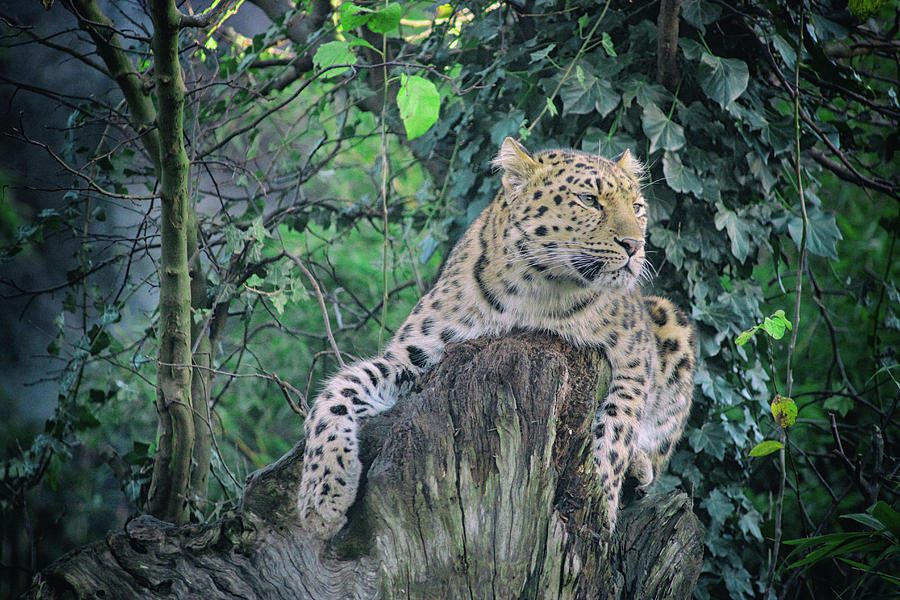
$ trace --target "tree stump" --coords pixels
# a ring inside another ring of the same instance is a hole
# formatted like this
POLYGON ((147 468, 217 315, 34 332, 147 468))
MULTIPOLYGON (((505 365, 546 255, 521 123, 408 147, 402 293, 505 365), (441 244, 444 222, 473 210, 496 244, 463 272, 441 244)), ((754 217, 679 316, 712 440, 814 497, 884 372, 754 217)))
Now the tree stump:
POLYGON ((216 523, 176 527, 145 516, 133 520, 123 530, 67 555, 36 576, 28 598, 296 598, 313 600, 346 599, 648 599, 689 598, 702 565, 703 533, 684 492, 639 498, 621 510, 616 530, 610 535, 602 531, 598 487, 592 472, 590 446, 592 417, 609 381, 609 364, 594 351, 574 349, 558 339, 527 332, 502 338, 487 338, 449 347, 440 365, 420 382, 421 390, 400 401, 392 410, 366 423, 362 430, 364 481, 346 527, 328 543, 313 539, 297 526, 295 503, 302 467, 302 442, 277 462, 249 476, 241 507, 216 523))

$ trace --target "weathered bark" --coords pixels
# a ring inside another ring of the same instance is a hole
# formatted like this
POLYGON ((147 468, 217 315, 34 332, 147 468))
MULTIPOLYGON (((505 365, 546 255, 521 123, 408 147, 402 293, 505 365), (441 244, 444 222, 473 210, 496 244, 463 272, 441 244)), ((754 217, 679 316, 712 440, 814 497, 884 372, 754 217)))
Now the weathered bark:
POLYGON ((278 462, 250 476, 241 507, 223 520, 209 525, 177 527, 146 517, 134 520, 122 531, 68 556, 46 569, 29 594, 34 598, 189 598, 295 598, 321 600, 355 598, 466 598, 470 600, 528 598, 689 598, 702 562, 703 535, 685 493, 640 498, 621 511, 616 531, 609 537, 601 531, 596 509, 598 492, 590 461, 590 427, 599 392, 605 392, 609 367, 594 352, 574 350, 558 340, 526 333, 508 338, 478 340, 450 348, 438 368, 422 383, 423 389, 363 427, 363 459, 367 476, 346 528, 327 544, 311 539, 296 524, 295 499, 302 468, 302 442, 278 462))

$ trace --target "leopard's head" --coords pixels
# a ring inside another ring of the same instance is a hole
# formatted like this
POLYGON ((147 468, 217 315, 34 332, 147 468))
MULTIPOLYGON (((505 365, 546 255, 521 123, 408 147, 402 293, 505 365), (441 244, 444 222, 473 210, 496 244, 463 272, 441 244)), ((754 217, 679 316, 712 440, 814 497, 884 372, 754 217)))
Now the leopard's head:
POLYGON ((513 255, 549 280, 568 281, 581 286, 606 287, 630 287, 640 279, 645 269, 646 202, 640 190, 641 164, 627 151, 616 161, 573 150, 546 150, 532 154, 512 138, 506 138, 493 164, 503 170, 503 197, 512 231, 510 243, 514 245, 513 255))

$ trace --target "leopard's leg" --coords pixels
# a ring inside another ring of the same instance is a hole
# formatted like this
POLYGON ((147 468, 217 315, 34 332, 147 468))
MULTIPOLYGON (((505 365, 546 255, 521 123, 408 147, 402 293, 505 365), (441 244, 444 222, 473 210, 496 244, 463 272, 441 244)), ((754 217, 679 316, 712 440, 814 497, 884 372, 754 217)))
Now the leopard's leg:
POLYGON ((595 416, 593 434, 594 465, 603 491, 607 526, 610 531, 615 528, 620 492, 625 474, 632 466, 636 458, 640 461, 634 468, 645 471, 649 465, 637 453, 638 428, 642 417, 642 408, 646 398, 652 394, 651 374, 655 368, 649 330, 640 322, 626 335, 616 335, 614 341, 604 344, 607 356, 612 366, 612 374, 608 390, 595 416))
POLYGON ((637 442, 639 452, 648 456, 653 469, 652 483, 663 471, 676 444, 681 437, 691 407, 693 386, 694 356, 693 331, 684 313, 664 298, 648 297, 644 300, 652 325, 659 365, 655 381, 656 393, 652 401, 647 403, 643 414, 637 442))
POLYGON ((306 443, 298 507, 304 527, 319 538, 329 537, 338 531, 346 521, 345 514, 355 497, 361 470, 358 454, 358 430, 360 419, 376 415, 393 405, 400 389, 405 382, 415 377, 415 372, 388 355, 347 366, 331 379, 316 399, 307 417, 305 425, 306 443))
MULTIPOLYGON (((328 382, 313 404, 305 424, 306 444, 298 507, 305 528, 321 539, 330 537, 344 525, 346 511, 354 501, 362 468, 358 450, 358 430, 361 420, 378 414, 392 407, 401 391, 418 376, 439 361, 447 342, 467 340, 472 334, 467 327, 414 310, 389 344, 384 354, 379 358, 357 362, 344 368, 328 382)), ((423 298, 417 307, 434 299, 431 292, 423 298)))

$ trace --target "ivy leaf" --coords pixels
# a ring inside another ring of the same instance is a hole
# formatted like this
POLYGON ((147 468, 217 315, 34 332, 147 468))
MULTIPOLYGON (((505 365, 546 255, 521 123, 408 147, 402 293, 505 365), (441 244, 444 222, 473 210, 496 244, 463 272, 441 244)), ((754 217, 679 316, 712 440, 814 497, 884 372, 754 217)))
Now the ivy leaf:
POLYGON ((440 105, 440 96, 435 85, 428 80, 420 76, 408 76, 404 74, 401 77, 401 85, 396 101, 409 140, 413 139, 425 133, 439 119, 440 105))
POLYGON ((494 123, 490 130, 490 136, 493 143, 499 147, 504 139, 509 136, 516 136, 519 129, 524 121, 525 115, 523 110, 515 109, 499 117, 494 123))
POLYGON ((751 250, 750 234, 750 228, 746 221, 738 216, 735 212, 727 209, 721 202, 717 204, 718 211, 714 218, 715 227, 719 230, 726 229, 731 242, 731 252, 740 262, 744 262, 751 250))
POLYGON ((772 440, 768 440, 758 444, 752 449, 750 451, 749 455, 752 457, 759 457, 768 455, 777 451, 785 446, 780 442, 772 440))
POLYGON ((752 511, 742 515, 738 522, 740 529, 746 534, 750 534, 758 541, 763 541, 762 533, 760 529, 761 515, 755 510, 750 510, 752 511))
MULTIPOLYGON (((313 58, 314 64, 320 69, 325 69, 334 65, 349 64, 355 63, 356 58, 351 49, 349 43, 342 41, 332 41, 324 44, 318 48, 313 58)), ((334 69, 329 72, 329 76, 339 75, 349 69, 349 66, 342 69, 334 69)))
POLYGON ((706 498, 700 505, 703 508, 708 512, 713 520, 720 523, 724 522, 733 512, 733 506, 731 500, 723 493, 718 489, 713 489, 706 498))
POLYGON ((373 13, 366 24, 369 29, 375 33, 385 33, 396 28, 399 24, 402 14, 402 9, 399 4, 393 3, 373 13))
POLYGON ((534 52, 530 53, 529 58, 530 58, 530 62, 534 62, 542 60, 547 57, 550 52, 556 47, 556 43, 551 43, 541 50, 534 52))
POLYGON ((772 40, 773 45, 785 62, 788 67, 792 70, 796 61, 797 54, 793 46, 780 35, 776 33, 773 35, 772 40))
POLYGON ((678 192, 687 193, 692 193, 696 196, 699 197, 703 190, 703 186, 697 174, 690 168, 685 166, 682 162, 680 157, 677 153, 666 151, 663 157, 663 170, 666 181, 670 188, 678 192))
POLYGON ((689 437, 689 442, 694 450, 704 452, 713 456, 720 460, 724 458, 726 435, 721 424, 707 422, 702 427, 692 431, 689 437))
MULTIPOLYGON (((808 213, 807 250, 812 253, 829 259, 837 260, 836 241, 843 239, 842 235, 836 224, 834 215, 826 213, 815 207, 811 207, 808 213)), ((799 249, 802 238, 802 217, 796 216, 789 221, 788 228, 791 237, 799 249)))
POLYGON ((650 154, 659 149, 675 151, 683 147, 685 142, 683 128, 664 114, 656 104, 650 103, 643 109, 642 120, 643 131, 651 141, 650 154))
POLYGON ((663 101, 667 96, 667 90, 659 84, 653 84, 638 80, 632 80, 625 81, 623 88, 623 99, 626 107, 630 107, 632 100, 636 99, 639 105, 646 108, 649 104, 657 104, 663 101))
POLYGON ((677 233, 665 228, 653 226, 651 229, 651 243, 655 246, 664 249, 666 254, 666 259, 677 269, 681 269, 686 254, 683 242, 679 239, 677 233))
POLYGON ((746 90, 749 80, 749 72, 746 64, 742 60, 721 58, 705 52, 701 58, 699 69, 699 76, 701 87, 708 97, 716 101, 725 109, 746 90))
POLYGON ((608 56, 616 58, 617 54, 614 48, 612 40, 608 32, 604 31, 602 35, 601 44, 608 56))
POLYGON ((594 111, 594 95, 592 91, 597 78, 591 73, 582 71, 583 75, 581 78, 571 78, 567 79, 561 88, 559 94, 560 99, 563 101, 563 114, 587 114, 594 111))
POLYGON ((682 14, 686 22, 693 26, 702 32, 705 31, 705 25, 713 22, 718 19, 721 14, 722 10, 720 6, 708 0, 684 0, 682 10, 682 14))

